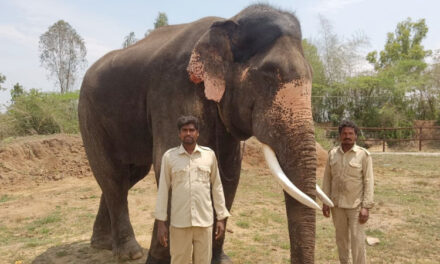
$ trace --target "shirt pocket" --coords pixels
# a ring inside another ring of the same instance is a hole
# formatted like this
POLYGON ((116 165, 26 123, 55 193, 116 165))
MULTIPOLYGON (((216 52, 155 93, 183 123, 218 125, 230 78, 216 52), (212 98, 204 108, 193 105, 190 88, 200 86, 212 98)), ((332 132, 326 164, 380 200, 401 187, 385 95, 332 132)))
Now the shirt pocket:
POLYGON ((188 168, 184 167, 182 168, 178 168, 178 167, 176 168, 172 168, 172 173, 171 171, 172 179, 172 183, 178 183, 183 182, 187 180, 189 174, 188 172, 188 168))
POLYGON ((359 178, 359 180, 362 176, 362 164, 359 163, 355 161, 350 161, 347 170, 348 173, 347 174, 352 177, 359 178))
POLYGON ((199 182, 205 183, 209 183, 210 182, 211 168, 207 166, 206 166, 201 165, 197 166, 197 175, 196 180, 199 182))

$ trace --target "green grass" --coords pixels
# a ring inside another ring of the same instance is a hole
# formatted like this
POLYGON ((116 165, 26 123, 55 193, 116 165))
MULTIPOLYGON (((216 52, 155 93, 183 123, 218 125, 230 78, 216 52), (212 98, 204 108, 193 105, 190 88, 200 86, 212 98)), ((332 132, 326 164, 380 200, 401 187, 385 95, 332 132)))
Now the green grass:
POLYGON ((2 203, 13 200, 14 198, 15 197, 6 194, 4 196, 3 194, 0 198, 0 203, 2 203))
MULTIPOLYGON (((437 252, 440 247, 440 200, 438 196, 438 190, 440 186, 440 172, 438 168, 440 157, 384 156, 374 155, 373 159, 375 174, 375 196, 376 206, 370 211, 370 219, 366 228, 366 235, 379 238, 380 243, 374 246, 367 246, 367 255, 370 263, 440 263, 440 256, 437 252)), ((269 174, 261 170, 247 169, 243 173, 232 212, 232 219, 236 219, 237 230, 226 238, 225 251, 231 256, 234 263, 290 263, 289 255, 290 245, 288 234, 284 203, 284 197, 279 187, 272 180, 269 174), (243 228, 244 222, 250 225, 243 228)), ((338 256, 335 241, 334 227, 330 218, 324 218, 321 212, 317 212, 315 258, 315 263, 338 263, 338 256)), ((321 184, 321 177, 316 181, 321 184)))
MULTIPOLYGON (((376 205, 370 212, 370 218, 366 227, 367 235, 379 238, 381 242, 374 246, 367 246, 367 255, 370 263, 440 263, 438 251, 440 247, 440 200, 438 196, 440 181, 439 158, 406 156, 385 156, 373 155, 375 178, 375 197, 376 205)), ((11 223, 0 222, 0 256, 7 256, 8 264, 22 258, 27 263, 32 263, 37 256, 48 254, 54 259, 58 258, 63 261, 73 255, 77 256, 75 263, 82 263, 80 257, 86 257, 94 263, 115 263, 111 251, 100 251, 90 248, 89 240, 99 200, 91 197, 100 195, 100 191, 84 187, 75 190, 79 197, 87 198, 62 200, 44 215, 22 217, 11 223), (107 254, 105 258, 96 259, 103 254, 107 254), (76 245, 79 240, 84 241, 76 245)), ((275 183, 267 170, 258 168, 248 168, 243 171, 227 228, 225 250, 235 264, 256 263, 273 263, 290 264, 290 244, 283 193, 280 187, 275 183)), ((315 263, 338 263, 334 229, 331 219, 323 217, 321 212, 316 211, 316 224, 315 263)), ((137 187, 129 194, 142 202, 130 207, 131 217, 142 212, 142 220, 137 222, 133 221, 133 227, 141 243, 150 240, 150 236, 145 237, 146 233, 151 230, 152 206, 147 210, 141 198, 155 190, 137 187)), ((2 205, 18 204, 23 197, 19 195, 7 194, 0 197, 2 205)), ((145 263, 145 258, 132 263, 145 263)), ((321 184, 321 177, 316 181, 321 184)))

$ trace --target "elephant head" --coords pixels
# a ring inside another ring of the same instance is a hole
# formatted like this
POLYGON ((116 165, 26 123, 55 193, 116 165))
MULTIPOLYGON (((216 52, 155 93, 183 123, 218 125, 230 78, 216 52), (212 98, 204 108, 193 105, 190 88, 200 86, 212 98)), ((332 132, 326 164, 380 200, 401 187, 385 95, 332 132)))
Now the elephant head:
MULTIPOLYGON (((314 200, 316 193, 316 156, 314 130, 311 107, 312 70, 304 56, 302 48, 300 24, 293 14, 271 8, 265 5, 254 5, 244 10, 231 19, 217 22, 200 38, 192 52, 188 67, 189 78, 204 88, 206 98, 217 103, 220 117, 229 132, 239 139, 245 139, 253 135, 264 144, 264 149, 269 166, 284 189, 291 247, 291 263, 313 263, 315 236, 315 209, 320 209, 314 200)), ((323 194, 324 200, 331 206, 331 201, 323 194)))

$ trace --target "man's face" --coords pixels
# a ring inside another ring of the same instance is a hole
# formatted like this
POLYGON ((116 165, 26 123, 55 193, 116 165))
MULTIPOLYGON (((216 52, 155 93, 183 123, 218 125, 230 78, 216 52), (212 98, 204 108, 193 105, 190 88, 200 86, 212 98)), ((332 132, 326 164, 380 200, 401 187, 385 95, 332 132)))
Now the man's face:
POLYGON ((182 143, 186 145, 196 144, 199 134, 199 131, 195 128, 194 124, 188 124, 183 126, 182 126, 179 132, 179 137, 182 143))
POLYGON ((355 134, 355 129, 350 127, 344 127, 341 132, 340 135, 340 140, 341 144, 346 145, 351 145, 355 144, 357 137, 356 132, 355 134))

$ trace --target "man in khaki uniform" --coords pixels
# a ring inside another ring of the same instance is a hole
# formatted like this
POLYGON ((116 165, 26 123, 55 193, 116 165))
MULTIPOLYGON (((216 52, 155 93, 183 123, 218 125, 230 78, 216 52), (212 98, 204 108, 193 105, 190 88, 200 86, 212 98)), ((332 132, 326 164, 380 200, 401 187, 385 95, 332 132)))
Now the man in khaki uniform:
POLYGON ((170 239, 171 264, 188 264, 191 260, 191 252, 193 252, 193 264, 211 264, 212 250, 212 226, 214 221, 213 203, 217 217, 217 222, 215 232, 215 239, 222 237, 225 230, 224 220, 230 215, 225 205, 224 195, 215 154, 210 148, 197 145, 197 139, 199 135, 197 118, 190 116, 182 116, 178 120, 179 137, 182 143, 179 147, 173 148, 164 153, 162 160, 155 216, 158 221, 158 240, 164 247, 168 247, 168 229, 165 222, 168 218, 167 211, 169 192, 171 188, 170 239))
MULTIPOLYGON (((357 126, 353 122, 347 121, 342 121, 339 127, 339 137, 341 145, 332 149, 329 153, 327 164, 325 170, 323 182, 323 190, 330 198, 334 203, 335 207, 331 209, 332 217, 336 233, 336 240, 340 262, 344 264, 350 263, 350 248, 352 255, 353 264, 362 264, 366 263, 365 237, 364 225, 367 221, 369 216, 369 210, 374 204, 373 199, 374 183, 372 161, 370 153, 365 149, 356 145, 358 130, 357 126)), ((330 216, 330 209, 327 205, 323 205, 323 214, 326 218, 330 216)))

